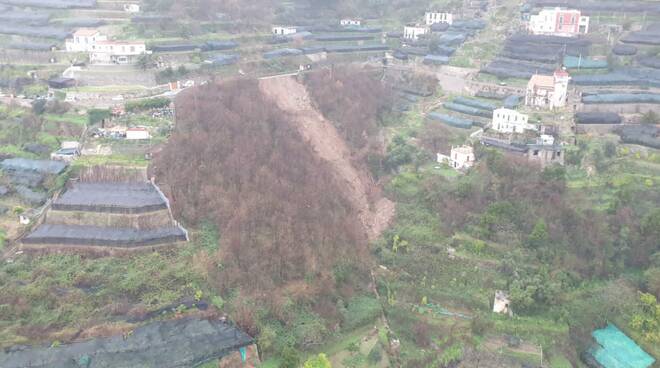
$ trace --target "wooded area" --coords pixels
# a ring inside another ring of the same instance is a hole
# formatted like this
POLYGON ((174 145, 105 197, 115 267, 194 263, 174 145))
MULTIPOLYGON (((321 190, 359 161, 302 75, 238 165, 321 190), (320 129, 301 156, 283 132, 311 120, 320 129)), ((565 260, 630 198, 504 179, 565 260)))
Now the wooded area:
POLYGON ((263 97, 255 80, 236 80, 220 84, 213 83, 186 92, 177 99, 177 128, 168 144, 155 161, 155 169, 159 181, 167 183, 176 215, 192 225, 208 221, 218 226, 222 239, 219 251, 207 260, 209 276, 224 290, 240 284, 245 292, 268 292, 271 288, 310 276, 320 280, 330 277, 327 273, 336 263, 360 261, 366 250, 366 243, 354 210, 340 191, 325 162, 318 159, 296 131, 288 125, 286 115, 271 101, 263 97))

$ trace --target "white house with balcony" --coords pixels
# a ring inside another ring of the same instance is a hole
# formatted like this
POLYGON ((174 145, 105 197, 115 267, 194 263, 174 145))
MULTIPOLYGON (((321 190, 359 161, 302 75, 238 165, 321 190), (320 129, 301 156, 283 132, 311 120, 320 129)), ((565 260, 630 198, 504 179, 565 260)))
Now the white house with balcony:
POLYGON ((272 34, 275 35, 280 36, 284 36, 293 34, 297 33, 297 28, 294 26, 273 26, 272 29, 272 34))
POLYGON ((536 126, 528 123, 529 116, 510 109, 504 108, 500 108, 493 111, 493 116, 491 126, 492 129, 498 132, 508 134, 515 133, 519 134, 523 133, 527 130, 536 130, 536 126))
POLYGON ((452 146, 449 156, 437 153, 437 162, 446 164, 453 168, 457 170, 464 170, 468 169, 473 166, 476 160, 474 150, 472 146, 466 145, 461 146, 452 146))
POLYGON ((404 31, 403 35, 404 39, 413 41, 417 41, 418 40, 420 36, 427 34, 429 31, 429 27, 421 25, 408 25, 404 27, 404 31))
POLYGON ((445 23, 451 25, 453 22, 453 14, 446 12, 425 12, 425 22, 428 27, 434 24, 441 23, 445 23))
POLYGON ((99 30, 90 28, 82 28, 77 30, 73 33, 72 37, 65 41, 65 50, 68 52, 91 52, 93 49, 93 45, 100 41, 107 41, 107 36, 103 35, 99 30))
POLYGON ((101 41, 94 44, 90 53, 90 62, 94 64, 131 64, 136 62, 140 55, 147 53, 145 42, 139 41, 101 41))

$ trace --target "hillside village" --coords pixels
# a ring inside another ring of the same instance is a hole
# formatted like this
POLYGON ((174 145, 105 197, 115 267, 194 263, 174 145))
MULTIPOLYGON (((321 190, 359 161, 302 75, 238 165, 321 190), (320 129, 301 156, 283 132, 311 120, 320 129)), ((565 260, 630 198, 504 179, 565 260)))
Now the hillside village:
POLYGON ((660 364, 660 15, 660 3, 654 1, 476 0, 329 1, 109 0, 0 0, 0 368, 53 367, 186 367, 339 368, 388 367, 649 368, 660 364))

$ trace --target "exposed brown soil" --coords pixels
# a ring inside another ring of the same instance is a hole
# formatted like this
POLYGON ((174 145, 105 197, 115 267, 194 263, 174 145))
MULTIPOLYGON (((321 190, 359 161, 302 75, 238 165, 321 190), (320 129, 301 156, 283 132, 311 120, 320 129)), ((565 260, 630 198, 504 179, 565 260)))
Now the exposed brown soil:
POLYGON ((303 138, 308 142, 319 157, 328 162, 333 170, 333 174, 343 186, 345 194, 358 211, 360 220, 370 240, 377 238, 387 227, 394 217, 395 207, 393 202, 381 196, 378 188, 366 170, 358 168, 352 163, 350 149, 342 138, 333 124, 314 108, 305 86, 291 77, 283 77, 260 80, 259 87, 264 94, 274 100, 279 108, 291 115, 291 122, 303 138))

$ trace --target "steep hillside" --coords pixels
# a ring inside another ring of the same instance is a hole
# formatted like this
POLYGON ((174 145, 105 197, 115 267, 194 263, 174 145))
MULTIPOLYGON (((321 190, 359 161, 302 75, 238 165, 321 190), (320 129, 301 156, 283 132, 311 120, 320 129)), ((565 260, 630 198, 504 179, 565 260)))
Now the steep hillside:
MULTIPOLYGON (((158 180, 168 192, 175 212, 188 223, 194 226, 209 222, 217 226, 222 237, 218 253, 209 255, 205 271, 221 289, 250 286, 245 292, 271 292, 270 288, 302 280, 313 281, 332 280, 333 265, 359 263, 365 259, 367 239, 376 237, 386 226, 393 214, 393 204, 381 196, 366 170, 352 164, 350 151, 331 123, 312 107, 305 87, 292 79, 276 78, 262 81, 240 80, 202 86, 186 92, 177 99, 177 127, 168 144, 156 159, 154 167, 158 180)), ((318 282, 308 282, 305 289, 310 292, 318 282)), ((287 293, 286 287, 276 293, 287 293)))
MULTIPOLYGON (((334 124, 329 121, 319 112, 315 110, 305 86, 290 78, 273 78, 260 81, 260 87, 263 92, 277 103, 278 107, 290 114, 292 125, 309 144, 317 155, 329 164, 332 171, 330 173, 338 182, 343 192, 358 211, 360 220, 369 237, 372 241, 386 228, 394 213, 394 206, 392 202, 382 197, 377 187, 368 173, 359 162, 352 161, 351 150, 334 124)), ((377 112, 368 110, 363 113, 371 116, 357 116, 367 122, 377 112)), ((366 136, 367 130, 352 135, 366 136)), ((351 122, 347 122, 349 126, 343 132, 350 131, 351 122)), ((373 125, 372 132, 377 129, 373 125)))

